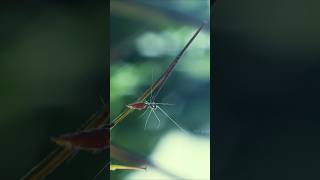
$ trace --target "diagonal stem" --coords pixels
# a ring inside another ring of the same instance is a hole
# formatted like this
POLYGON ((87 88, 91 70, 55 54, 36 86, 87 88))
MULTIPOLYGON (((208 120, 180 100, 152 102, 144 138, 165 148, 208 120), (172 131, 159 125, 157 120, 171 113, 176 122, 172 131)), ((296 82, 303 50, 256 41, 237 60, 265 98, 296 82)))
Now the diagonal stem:
MULTIPOLYGON (((195 38, 199 33, 206 23, 204 22, 198 29, 194 34, 192 37, 185 46, 170 64, 166 70, 157 81, 152 84, 144 93, 143 95, 138 98, 136 102, 141 102, 145 100, 154 90, 158 88, 158 90, 156 94, 153 99, 155 98, 161 89, 165 82, 168 78, 170 74, 181 57, 186 50, 188 48, 195 38)), ((114 119, 109 126, 110 126, 110 130, 123 120, 132 112, 135 110, 133 109, 128 108, 125 110, 114 119)))

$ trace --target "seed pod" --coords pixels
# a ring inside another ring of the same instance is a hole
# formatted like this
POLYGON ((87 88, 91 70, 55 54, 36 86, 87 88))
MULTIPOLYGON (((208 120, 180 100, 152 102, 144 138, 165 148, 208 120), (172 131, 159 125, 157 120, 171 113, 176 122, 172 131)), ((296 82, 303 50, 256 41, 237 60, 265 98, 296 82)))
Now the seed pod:
POLYGON ((137 102, 135 103, 134 103, 127 105, 128 108, 133 109, 139 110, 143 110, 148 106, 143 102, 137 102))

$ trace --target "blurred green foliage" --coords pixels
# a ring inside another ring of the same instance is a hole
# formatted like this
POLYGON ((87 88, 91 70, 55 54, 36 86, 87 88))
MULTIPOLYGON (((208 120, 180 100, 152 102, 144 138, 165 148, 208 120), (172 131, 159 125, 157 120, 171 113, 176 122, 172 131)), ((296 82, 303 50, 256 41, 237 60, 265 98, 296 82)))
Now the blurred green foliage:
MULTIPOLYGON (((102 104, 98 96, 107 97, 106 86, 108 70, 106 66, 107 30, 106 24, 105 7, 81 1, 74 3, 43 1, 45 2, 31 2, 27 5, 14 3, 1 6, 0 19, 1 26, 0 31, 1 40, 0 45, 0 104, 1 160, 0 164, 1 174, 1 179, 18 179, 26 173, 51 151, 56 145, 50 141, 50 137, 74 131, 79 127, 95 112, 101 108, 102 104)), ((59 168, 47 179, 91 179, 106 161, 105 154, 94 155, 81 151, 78 156, 59 168)))

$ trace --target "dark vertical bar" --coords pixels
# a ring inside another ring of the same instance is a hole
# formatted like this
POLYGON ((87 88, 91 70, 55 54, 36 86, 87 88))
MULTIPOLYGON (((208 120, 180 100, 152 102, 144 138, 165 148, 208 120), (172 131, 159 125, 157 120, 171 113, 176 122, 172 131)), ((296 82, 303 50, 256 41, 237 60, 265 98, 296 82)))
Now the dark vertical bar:
MULTIPOLYGON (((110 87, 110 77, 111 79, 110 70, 110 35, 111 37, 110 30, 111 26, 110 19, 110 0, 107 0, 106 3, 106 22, 107 20, 106 27, 106 32, 107 38, 106 36, 107 41, 106 44, 107 44, 106 48, 107 60, 106 66, 107 72, 107 91, 106 89, 107 95, 107 102, 109 110, 109 112, 111 108, 110 97, 110 92, 111 94, 110 87)), ((110 159, 111 154, 110 152, 110 148, 107 148, 107 167, 106 171, 107 175, 106 175, 108 180, 112 178, 110 178, 110 173, 109 169, 110 163, 111 157, 110 159)), ((110 135, 110 130, 108 126, 109 134, 108 146, 110 147, 111 136, 110 135)), ((110 112, 109 116, 107 119, 107 125, 110 123, 110 112)))

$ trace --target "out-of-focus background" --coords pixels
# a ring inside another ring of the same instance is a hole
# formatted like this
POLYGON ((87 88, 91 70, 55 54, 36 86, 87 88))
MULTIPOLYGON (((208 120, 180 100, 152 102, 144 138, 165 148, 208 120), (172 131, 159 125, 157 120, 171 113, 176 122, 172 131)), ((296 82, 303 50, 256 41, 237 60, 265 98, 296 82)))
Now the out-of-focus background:
MULTIPOLYGON (((100 97, 107 97, 106 84, 108 79, 107 56, 107 32, 106 2, 96 3, 89 1, 38 1, 34 0, 27 3, 1 3, 0 10, 0 47, 0 130, 1 154, 0 168, 1 179, 12 180, 19 179, 51 151, 55 146, 49 137, 75 131, 94 113, 101 109, 102 105, 100 97)), ((79 179, 86 180, 91 179, 103 166, 106 162, 106 152, 95 155, 85 152, 80 152, 77 156, 60 167, 46 179, 79 179)))
MULTIPOLYGON (((210 24, 207 24, 185 53, 155 100, 161 102, 175 104, 171 106, 163 106, 166 112, 181 126, 189 133, 185 134, 159 111, 155 111, 160 118, 160 128, 156 127, 158 121, 152 113, 146 128, 144 130, 147 115, 139 117, 144 111, 136 111, 132 113, 122 122, 111 130, 111 143, 122 147, 133 153, 138 154, 153 162, 162 168, 183 178, 194 179, 209 179, 210 175, 210 43, 210 24)), ((122 1, 112 0, 110 12, 111 44, 110 68, 111 72, 110 84, 111 88, 110 96, 111 114, 111 120, 125 109, 125 105, 132 103, 165 71, 169 64, 199 27, 203 21, 210 21, 210 3, 206 0, 190 0, 186 1, 178 0, 169 1, 151 0, 144 0, 122 1)), ((149 180, 154 179, 173 179, 155 169, 148 167, 147 171, 113 171, 110 178, 116 180, 123 179, 149 180)), ((135 165, 134 163, 119 161, 112 157, 112 163, 126 165, 135 165)))
POLYGON ((215 167, 216 179, 230 180, 239 179, 257 179, 261 180, 280 179, 319 179, 319 122, 320 116, 319 112, 320 46, 319 1, 302 1, 274 0, 264 1, 247 0, 243 1, 217 1, 212 27, 216 33, 215 39, 212 43, 213 49, 215 82, 214 86, 215 136, 215 167))

